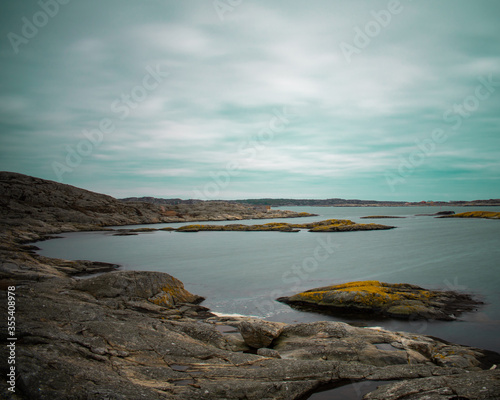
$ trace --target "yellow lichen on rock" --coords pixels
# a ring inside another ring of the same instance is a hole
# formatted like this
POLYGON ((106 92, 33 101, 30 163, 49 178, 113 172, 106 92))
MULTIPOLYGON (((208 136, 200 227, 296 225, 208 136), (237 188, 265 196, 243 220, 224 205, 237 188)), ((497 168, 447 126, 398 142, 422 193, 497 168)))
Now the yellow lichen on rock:
POLYGON ((466 311, 473 311, 480 302, 467 295, 449 291, 429 291, 418 286, 404 283, 396 284, 386 283, 374 280, 358 281, 312 289, 292 296, 279 298, 279 301, 307 309, 312 308, 319 311, 332 312, 368 312, 398 318, 419 318, 452 320, 456 319, 456 315, 466 311))
POLYGON ((469 211, 471 212, 457 213, 459 214, 446 215, 439 218, 475 218, 496 219, 500 219, 500 212, 486 211, 469 211))
POLYGON ((375 224, 357 224, 350 220, 334 219, 327 219, 329 220, 318 221, 310 223, 296 224, 281 222, 273 222, 257 225, 232 224, 228 225, 204 225, 196 224, 186 225, 178 228, 177 231, 182 232, 215 231, 270 231, 297 232, 298 229, 308 229, 312 232, 335 232, 348 231, 367 230, 390 229, 395 227, 375 224))

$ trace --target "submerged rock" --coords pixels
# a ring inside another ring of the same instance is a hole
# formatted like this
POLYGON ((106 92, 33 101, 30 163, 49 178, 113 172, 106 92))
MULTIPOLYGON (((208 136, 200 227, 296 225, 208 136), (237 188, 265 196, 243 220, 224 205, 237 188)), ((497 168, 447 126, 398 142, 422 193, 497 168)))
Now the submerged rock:
POLYGON ((416 216, 440 216, 451 215, 455 214, 455 212, 450 210, 451 211, 440 211, 435 213, 419 214, 414 215, 416 216))
POLYGON ((413 318, 444 320, 454 320, 463 312, 475 310, 482 303, 474 299, 469 295, 451 291, 430 291, 415 285, 407 284, 393 284, 376 281, 360 281, 337 285, 322 287, 313 289, 287 297, 282 297, 276 300, 298 308, 314 309, 315 311, 331 313, 374 313, 381 316, 408 319, 413 318))

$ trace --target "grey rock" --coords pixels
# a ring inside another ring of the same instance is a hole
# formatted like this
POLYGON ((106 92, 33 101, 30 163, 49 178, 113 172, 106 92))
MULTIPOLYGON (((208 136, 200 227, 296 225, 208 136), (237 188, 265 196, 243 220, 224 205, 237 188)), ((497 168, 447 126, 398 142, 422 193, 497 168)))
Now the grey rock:
POLYGON ((273 349, 265 348, 261 348, 257 350, 257 355, 259 355, 265 357, 276 358, 280 359, 281 357, 281 356, 278 351, 277 351, 273 349))
POLYGON ((243 338, 248 346, 259 349, 260 348, 269 346, 281 333, 285 325, 285 324, 255 319, 249 319, 239 324, 238 328, 243 338))
POLYGON ((479 305, 484 304, 468 294, 451 291, 427 290, 418 286, 405 283, 396 284, 373 281, 360 281, 311 289, 291 296, 278 298, 277 300, 297 308, 321 312, 343 314, 376 314, 383 317, 406 319, 422 319, 455 320, 457 316, 464 312, 476 310, 479 305))
POLYGON ((104 298, 122 297, 129 299, 147 299, 156 304, 170 308, 179 303, 189 302, 196 303, 202 301, 202 297, 193 295, 184 289, 184 285, 180 281, 166 273, 147 271, 120 271, 100 275, 87 279, 79 281, 74 285, 75 289, 88 292, 99 299, 104 298))
POLYGON ((498 400, 500 397, 500 371, 482 371, 450 376, 432 377, 407 381, 403 381, 388 385, 383 386, 363 397, 364 400, 424 400, 422 399, 437 400, 465 399, 472 400, 498 400))

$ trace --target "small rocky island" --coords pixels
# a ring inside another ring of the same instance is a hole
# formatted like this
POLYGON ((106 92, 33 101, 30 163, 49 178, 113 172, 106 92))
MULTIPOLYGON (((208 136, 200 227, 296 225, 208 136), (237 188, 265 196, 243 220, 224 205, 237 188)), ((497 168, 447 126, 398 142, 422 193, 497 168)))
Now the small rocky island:
POLYGON ((486 211, 472 211, 468 212, 465 212, 456 214, 439 216, 439 218, 474 218, 495 219, 500 219, 500 212, 486 211))
MULTIPOLYGON (((265 218, 266 214, 249 206, 235 207, 221 203, 199 204, 174 210, 147 203, 123 203, 111 197, 73 187, 9 172, 0 172, 0 313, 8 316, 9 298, 15 297, 15 342, 6 347, 9 331, 6 322, 0 325, 3 344, 0 348, 1 398, 11 400, 126 399, 171 400, 262 399, 303 400, 326 385, 352 384, 361 389, 366 382, 382 382, 380 387, 363 397, 371 400, 448 399, 498 400, 500 391, 500 355, 490 351, 455 344, 420 334, 389 331, 377 328, 358 328, 342 322, 325 322, 286 324, 245 317, 217 316, 199 304, 202 298, 186 290, 182 282, 165 273, 142 271, 117 271, 118 265, 85 261, 73 261, 44 257, 36 254, 32 245, 26 244, 60 232, 111 229, 105 226, 203 220, 237 219, 249 216, 265 218), (74 279, 78 274, 91 274, 84 279, 74 279), (8 357, 15 357, 15 365, 7 364, 8 357)), ((291 217, 299 215, 292 212, 282 212, 291 217)))
POLYGON ((395 216, 377 215, 372 215, 370 216, 364 216, 359 218, 364 219, 390 219, 407 218, 404 216, 395 216))
POLYGON ((375 314, 379 316, 406 319, 455 320, 461 313, 476 310, 482 302, 475 300, 472 296, 452 291, 445 291, 427 290, 415 285, 405 283, 393 284, 376 281, 359 281, 336 285, 316 288, 288 297, 282 297, 276 300, 298 308, 306 309, 335 314, 375 314))
POLYGON ((269 231, 292 232, 297 232, 302 229, 306 229, 310 232, 336 232, 392 229, 396 227, 377 224, 357 224, 350 220, 334 219, 329 219, 310 223, 296 224, 281 222, 275 222, 257 225, 230 224, 228 225, 188 225, 177 228, 178 232, 220 231, 269 231))

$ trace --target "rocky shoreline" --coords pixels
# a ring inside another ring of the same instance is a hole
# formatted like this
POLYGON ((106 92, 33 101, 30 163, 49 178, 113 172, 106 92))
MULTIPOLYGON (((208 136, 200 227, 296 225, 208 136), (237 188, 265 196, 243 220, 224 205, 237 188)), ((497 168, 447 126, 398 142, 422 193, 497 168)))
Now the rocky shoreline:
POLYGON ((0 310, 7 316, 7 296, 15 292, 15 346, 7 347, 9 331, 4 323, 1 327, 3 345, 0 351, 0 390, 5 398, 15 400, 128 399, 303 399, 326 385, 348 382, 362 384, 369 381, 394 381, 366 395, 365 399, 449 399, 453 397, 473 399, 497 399, 500 392, 500 355, 489 351, 449 343, 443 340, 413 333, 392 332, 377 328, 359 328, 340 322, 322 322, 299 324, 282 324, 252 318, 216 316, 200 304, 201 298, 185 290, 182 283, 168 274, 155 272, 116 271, 118 265, 83 261, 69 261, 38 256, 29 243, 63 231, 108 229, 106 225, 161 222, 165 211, 147 206, 124 206, 115 199, 63 185, 3 172, 0 176, 2 211, 0 229, 0 310), (100 273, 84 279, 74 279, 75 274, 100 273), (13 366, 15 379, 5 379, 13 366), (6 364, 9 357, 15 357, 15 365, 6 364))
MULTIPOLYGON (((434 384, 436 394, 448 387, 447 382, 457 376, 453 390, 458 394, 470 393, 470 383, 459 384, 471 376, 481 377, 481 397, 467 398, 495 398, 500 389, 500 371, 490 369, 499 359, 497 354, 474 348, 456 345, 426 336, 380 329, 358 328, 339 322, 321 322, 289 325, 250 318, 220 317, 213 315, 205 308, 196 304, 200 299, 185 291, 181 283, 167 274, 128 271, 108 273, 84 280, 53 278, 38 282, 15 282, 18 316, 16 354, 16 392, 12 399, 220 399, 299 399, 325 384, 385 380, 395 380, 394 386, 410 385, 408 392, 400 391, 402 398, 410 393, 429 392, 428 380, 439 376, 442 386, 434 384)), ((3 393, 8 393, 4 380, 0 385, 3 393)), ((6 357, 4 345, 1 357, 6 357)))

